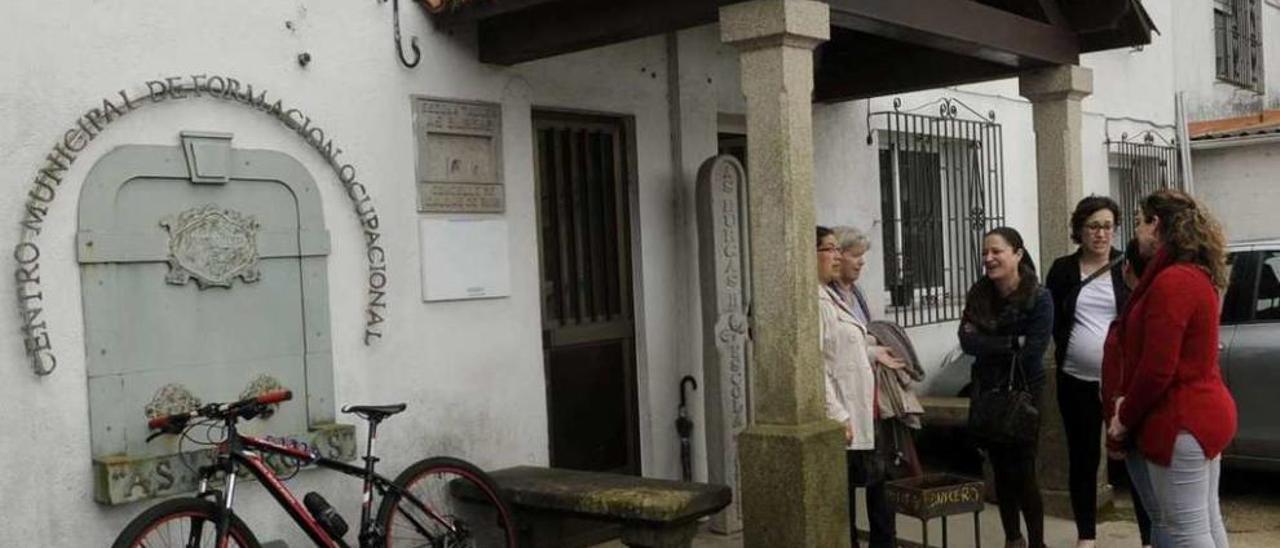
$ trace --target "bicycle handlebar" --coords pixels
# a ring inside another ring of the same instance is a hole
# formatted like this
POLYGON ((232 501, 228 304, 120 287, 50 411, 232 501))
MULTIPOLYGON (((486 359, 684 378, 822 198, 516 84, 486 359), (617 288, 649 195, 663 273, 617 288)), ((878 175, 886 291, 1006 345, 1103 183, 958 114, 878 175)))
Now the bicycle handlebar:
POLYGON ((211 403, 189 412, 153 417, 148 422, 148 428, 152 430, 166 430, 182 428, 192 418, 198 417, 215 418, 223 418, 232 417, 247 418, 256 415, 262 406, 275 404, 290 400, 292 396, 292 391, 285 389, 278 389, 230 403, 211 403))

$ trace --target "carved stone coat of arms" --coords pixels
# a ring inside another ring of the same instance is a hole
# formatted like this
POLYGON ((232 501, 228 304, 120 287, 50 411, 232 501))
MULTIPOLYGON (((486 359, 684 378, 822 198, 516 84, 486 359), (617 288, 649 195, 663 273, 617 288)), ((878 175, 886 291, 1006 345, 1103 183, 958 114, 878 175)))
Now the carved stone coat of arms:
POLYGON ((212 205, 204 205, 164 219, 159 223, 169 231, 169 272, 165 280, 171 284, 184 285, 193 278, 201 289, 214 286, 230 287, 233 279, 238 277, 248 284, 259 280, 257 241, 259 223, 253 217, 212 205))

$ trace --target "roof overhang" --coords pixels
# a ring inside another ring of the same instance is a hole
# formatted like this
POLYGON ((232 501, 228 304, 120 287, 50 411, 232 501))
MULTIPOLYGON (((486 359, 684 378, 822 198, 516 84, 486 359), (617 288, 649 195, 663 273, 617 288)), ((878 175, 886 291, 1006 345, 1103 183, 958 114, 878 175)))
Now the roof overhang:
POLYGON ((1268 109, 1250 115, 1192 122, 1188 124, 1188 133, 1193 145, 1198 141, 1209 141, 1231 139, 1245 139, 1269 135, 1274 136, 1280 133, 1280 110, 1268 109))
MULTIPOLYGON (((836 101, 1008 77, 1033 68, 1077 63, 1080 53, 1149 44, 1155 27, 1139 0, 826 0, 831 10, 832 39, 818 48, 815 74, 815 100, 836 101)), ((742 0, 420 0, 440 27, 475 25, 480 62, 510 65, 717 22, 719 8, 742 0)))

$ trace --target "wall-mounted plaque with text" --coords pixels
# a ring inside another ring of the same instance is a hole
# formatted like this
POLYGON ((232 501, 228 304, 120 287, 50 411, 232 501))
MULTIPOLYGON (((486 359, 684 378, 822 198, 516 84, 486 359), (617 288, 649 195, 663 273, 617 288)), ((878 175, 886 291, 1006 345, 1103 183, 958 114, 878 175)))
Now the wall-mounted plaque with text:
POLYGON ((426 213, 500 213, 505 211, 505 195, 501 165, 501 109, 499 104, 439 99, 414 96, 413 101, 414 125, 416 144, 418 211, 426 213))

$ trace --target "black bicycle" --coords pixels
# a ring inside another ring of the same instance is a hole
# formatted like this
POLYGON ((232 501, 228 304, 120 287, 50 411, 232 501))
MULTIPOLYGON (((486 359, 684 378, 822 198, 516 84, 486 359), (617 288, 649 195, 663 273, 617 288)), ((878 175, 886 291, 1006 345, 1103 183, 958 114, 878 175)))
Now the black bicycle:
POLYGON ((326 458, 312 451, 239 434, 236 423, 272 413, 276 404, 292 399, 291 391, 280 390, 230 403, 207 404, 192 412, 152 418, 147 425, 155 431, 147 440, 166 434, 188 436, 188 430, 202 425, 225 431, 225 438, 216 443, 213 462, 198 469, 200 481, 196 496, 161 501, 131 521, 113 544, 113 548, 181 547, 186 548, 259 548, 260 542, 233 509, 238 473, 246 471, 258 480, 318 547, 351 548, 344 539, 349 525, 318 493, 308 493, 300 503, 263 456, 272 455, 295 461, 297 467, 312 465, 363 479, 363 496, 357 544, 358 548, 450 547, 513 548, 517 545, 512 515, 488 476, 476 466, 455 458, 431 457, 409 466, 393 481, 375 473, 374 443, 379 422, 406 409, 406 404, 378 406, 348 406, 342 410, 368 420, 369 429, 363 468, 326 458), (381 497, 375 518, 372 514, 372 491, 381 497), (222 489, 210 488, 220 482, 222 489))

